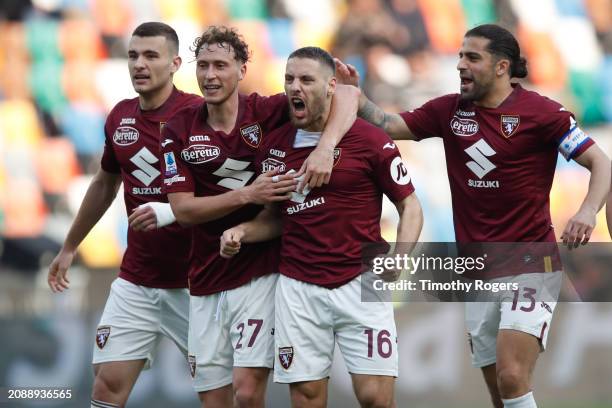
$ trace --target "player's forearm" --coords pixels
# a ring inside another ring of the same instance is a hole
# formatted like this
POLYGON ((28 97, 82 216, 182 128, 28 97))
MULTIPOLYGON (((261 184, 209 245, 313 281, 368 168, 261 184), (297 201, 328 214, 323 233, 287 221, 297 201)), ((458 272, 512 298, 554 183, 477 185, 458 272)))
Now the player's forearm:
POLYGON ((591 175, 590 177, 588 191, 582 204, 581 209, 597 212, 602 208, 609 194, 610 190, 611 181, 610 160, 598 147, 594 146, 590 149, 596 148, 592 159, 585 167, 589 168, 591 175))
POLYGON ((268 206, 263 210, 253 219, 245 223, 241 224, 243 234, 242 242, 249 243, 260 242, 270 240, 279 237, 282 231, 282 222, 274 206, 268 206))
POLYGON ((348 131, 356 120, 360 90, 354 86, 338 84, 332 100, 330 115, 318 145, 319 148, 333 150, 348 131))
POLYGON ((370 100, 362 93, 360 99, 358 115, 363 119, 376 126, 383 129, 393 140, 415 140, 415 138, 404 121, 399 114, 389 113, 386 112, 370 100))
POLYGON ((396 203, 396 207, 400 216, 397 231, 396 245, 395 252, 403 254, 410 254, 418 241, 423 225, 423 215, 420 203, 415 193, 413 193, 400 203, 396 203))
POLYGON ((109 208, 117 194, 120 183, 119 177, 108 174, 104 175, 100 171, 94 178, 90 184, 75 218, 71 226, 63 245, 63 249, 70 252, 75 252, 80 244, 95 225, 109 208))
POLYGON ((191 193, 171 193, 167 195, 173 212, 178 223, 184 226, 191 226, 215 220, 223 217, 237 210, 250 202, 247 194, 242 191, 242 189, 238 189, 214 196, 196 197, 191 193))

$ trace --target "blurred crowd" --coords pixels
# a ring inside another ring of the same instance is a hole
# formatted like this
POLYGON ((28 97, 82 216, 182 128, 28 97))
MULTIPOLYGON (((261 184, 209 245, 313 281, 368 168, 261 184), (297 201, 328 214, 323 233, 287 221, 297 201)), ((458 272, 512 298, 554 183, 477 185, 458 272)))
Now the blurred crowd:
MULTIPOLYGON (((22 270, 37 269, 58 249, 91 176, 97 168, 104 141, 103 126, 106 114, 118 100, 135 96, 127 72, 127 45, 132 29, 143 21, 158 20, 172 25, 179 34, 183 64, 175 79, 178 88, 198 94, 191 45, 208 24, 234 25, 245 37, 253 53, 241 90, 269 94, 282 91, 284 64, 289 53, 299 46, 312 45, 323 47, 360 70, 364 92, 386 109, 397 111, 413 108, 433 97, 457 91, 456 56, 466 29, 485 22, 499 22, 517 34, 530 71, 527 85, 559 101, 576 114, 582 125, 592 130, 605 149, 611 154, 612 98, 612 0, 308 0, 19 0, 0 1, 0 239, 0 264, 22 270)), ((452 240, 452 222, 443 155, 440 146, 421 143, 426 146, 402 145, 429 219, 423 236, 430 241, 452 240)), ((125 241, 125 211, 118 205, 93 232, 80 250, 86 265, 94 267, 112 267, 118 264, 125 241)), ((580 187, 563 184, 553 192, 552 210, 559 220, 573 210, 562 204, 567 196, 580 197, 587 183, 578 169, 561 166, 580 187)), ((607 239, 602 232, 594 238, 607 239)))

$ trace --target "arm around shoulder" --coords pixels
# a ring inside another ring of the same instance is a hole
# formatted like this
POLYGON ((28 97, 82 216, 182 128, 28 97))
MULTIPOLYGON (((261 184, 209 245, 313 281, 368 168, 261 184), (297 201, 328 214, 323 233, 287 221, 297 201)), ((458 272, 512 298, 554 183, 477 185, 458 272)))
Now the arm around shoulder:
POLYGON ((376 126, 382 129, 394 140, 417 140, 416 136, 411 131, 402 117, 397 113, 388 113, 371 101, 362 93, 360 99, 358 115, 363 119, 376 126))

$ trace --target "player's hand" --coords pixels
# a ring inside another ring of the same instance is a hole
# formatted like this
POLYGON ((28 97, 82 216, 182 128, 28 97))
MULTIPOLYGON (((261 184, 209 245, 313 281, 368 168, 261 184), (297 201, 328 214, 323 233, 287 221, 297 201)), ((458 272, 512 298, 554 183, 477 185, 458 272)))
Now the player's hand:
POLYGON ((388 282, 394 282, 398 280, 402 272, 402 270, 393 268, 389 269, 384 268, 386 269, 379 275, 378 275, 383 281, 388 282))
POLYGON ((296 178, 305 175, 300 180, 297 186, 297 191, 302 194, 304 187, 307 186, 312 189, 329 183, 334 161, 334 149, 327 148, 319 146, 313 150, 302 165, 298 173, 295 174, 296 178))
POLYGON ((356 68, 350 64, 346 64, 337 58, 333 58, 336 66, 336 74, 337 82, 341 84, 350 85, 357 87, 359 87, 360 76, 356 68))
POLYGON ((398 280, 402 272, 402 269, 399 269, 395 262, 396 256, 395 254, 381 254, 375 257, 380 261, 379 267, 382 267, 382 271, 378 270, 378 272, 374 266, 374 258, 371 262, 372 272, 376 274, 379 278, 386 282, 394 282, 398 280), (388 265, 392 265, 392 267, 387 268, 388 265), (390 258, 391 262, 387 262, 390 258))
POLYGON ((581 244, 584 245, 589 242, 593 230, 594 230, 596 223, 596 211, 581 209, 569 220, 561 236, 564 245, 566 245, 569 249, 576 248, 581 244))
POLYGON ((247 195, 247 202, 261 205, 288 200, 291 196, 291 193, 295 191, 298 182, 295 178, 295 173, 279 175, 278 170, 274 170, 262 174, 250 185, 244 188, 247 195))
POLYGON ((128 218, 129 226, 136 231, 151 231, 157 229, 157 225, 158 223, 156 214, 152 207, 147 205, 145 206, 140 206, 134 209, 132 213, 128 218))
POLYGON ((62 248, 62 249, 49 266, 48 279, 48 285, 54 293, 61 292, 69 288, 70 281, 67 277, 68 269, 72 263, 75 253, 62 248))
POLYGON ((244 235, 244 231, 239 227, 235 227, 224 231, 220 239, 220 256, 228 259, 236 255, 240 251, 241 245, 241 240, 244 235))

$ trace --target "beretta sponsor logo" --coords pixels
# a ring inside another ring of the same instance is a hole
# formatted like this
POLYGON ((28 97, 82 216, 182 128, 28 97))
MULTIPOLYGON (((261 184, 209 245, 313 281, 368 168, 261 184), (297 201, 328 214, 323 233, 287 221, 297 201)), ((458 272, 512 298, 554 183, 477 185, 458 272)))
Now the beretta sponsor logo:
POLYGON ((216 159, 220 154, 220 148, 216 146, 206 145, 191 145, 186 149, 182 150, 181 155, 182 159, 187 162, 193 164, 199 164, 207 162, 216 159))
POLYGON ((122 146, 126 146, 130 145, 134 143, 138 140, 139 136, 138 130, 132 127, 128 126, 119 126, 116 130, 113 137, 113 141, 118 145, 122 146))
POLYGON ((455 116, 450 122, 450 126, 453 133, 458 136, 471 136, 477 133, 479 129, 479 125, 475 120, 469 119, 459 118, 455 116))
POLYGON ((278 160, 272 158, 268 158, 261 163, 262 168, 262 172, 268 172, 273 170, 278 169, 279 173, 284 173, 286 168, 285 163, 282 162, 278 160))

